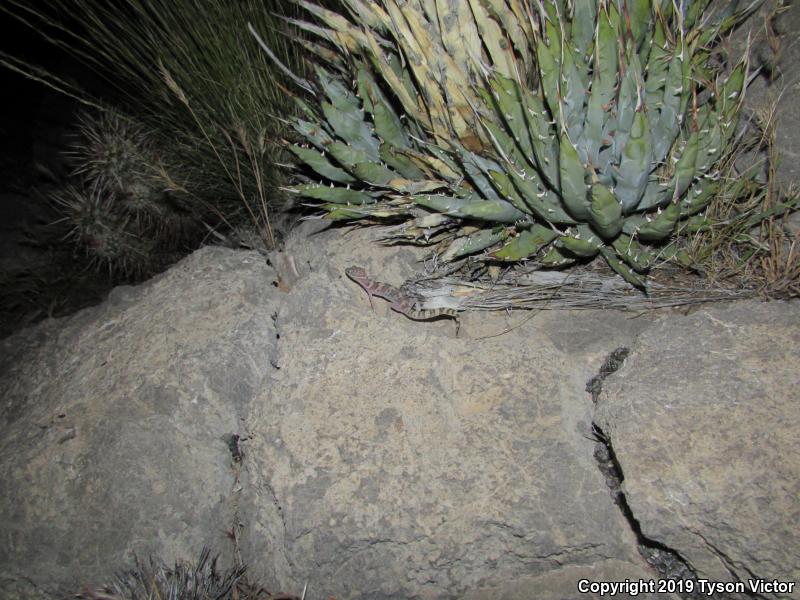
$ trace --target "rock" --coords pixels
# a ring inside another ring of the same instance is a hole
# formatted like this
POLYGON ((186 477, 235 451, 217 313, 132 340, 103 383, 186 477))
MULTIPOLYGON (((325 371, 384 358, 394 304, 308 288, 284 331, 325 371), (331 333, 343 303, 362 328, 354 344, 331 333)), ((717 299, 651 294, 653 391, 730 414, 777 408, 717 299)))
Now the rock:
POLYGON ((224 529, 231 527, 231 496, 235 481, 230 452, 221 436, 241 433, 240 418, 271 368, 276 339, 271 316, 276 308, 276 294, 265 293, 274 274, 257 254, 206 248, 179 263, 167 273, 135 288, 117 288, 105 304, 18 333, 0 342, 0 475, 4 489, 0 503, 0 598, 44 598, 56 588, 77 591, 84 584, 98 582, 132 561, 134 555, 156 554, 166 561, 196 558, 204 544, 226 548, 224 529))
MULTIPOLYGON (((797 442, 797 424, 800 420, 800 306, 796 303, 744 301, 727 306, 704 307, 690 316, 671 315, 642 332, 623 368, 606 381, 594 419, 608 438, 624 477, 623 492, 644 536, 679 553, 700 578, 718 582, 757 579, 800 582, 800 453, 797 442)), ((796 584, 793 593, 757 595, 766 598, 800 598, 796 584)))
MULTIPOLYGON (((532 590, 550 589, 554 597, 576 597, 579 574, 625 577, 652 574, 638 554, 628 525, 614 504, 592 454, 594 443, 588 434, 591 402, 583 387, 611 348, 629 342, 648 323, 608 311, 544 313, 505 335, 480 339, 504 330, 510 323, 504 315, 466 315, 459 338, 451 321, 415 322, 389 310, 379 299, 373 314, 363 291, 342 274, 349 264, 361 264, 384 280, 397 284, 411 272, 414 255, 406 249, 378 249, 365 261, 355 254, 374 233, 352 232, 344 239, 335 231, 316 234, 314 247, 286 249, 307 272, 289 293, 278 315, 280 369, 252 407, 241 510, 249 519, 242 536, 242 552, 256 578, 277 582, 276 588, 299 593, 298 585, 308 582, 308 598, 367 599, 418 598, 532 598, 532 590)), ((515 323, 531 316, 514 314, 515 323)))
MULTIPOLYGON (((727 571, 779 579, 797 576, 791 525, 797 522, 797 454, 787 440, 798 415, 788 396, 798 383, 796 304, 740 303, 728 308, 705 308, 688 317, 673 312, 634 317, 614 311, 466 314, 458 338, 450 319, 415 323, 376 299, 373 313, 363 291, 342 273, 354 263, 396 285, 420 268, 418 250, 370 245, 378 230, 312 231, 305 226, 268 268, 258 253, 205 248, 143 286, 117 288, 103 305, 17 333, 0 345, 0 476, 6 487, 0 499, 0 598, 49 598, 52 591, 105 581, 134 557, 151 554, 168 563, 196 558, 204 545, 243 559, 251 579, 271 589, 319 600, 463 598, 519 600, 580 597, 579 582, 656 580, 659 575, 639 551, 662 565, 676 560, 667 547, 676 549, 702 577, 725 578, 727 571), (592 433, 593 418, 607 434, 626 478, 623 484, 630 514, 617 505, 612 471, 592 433), (585 388, 612 351, 622 346, 632 349, 621 370, 604 380, 597 408, 585 388)), ((670 594, 628 592, 614 598, 676 598, 670 594)))

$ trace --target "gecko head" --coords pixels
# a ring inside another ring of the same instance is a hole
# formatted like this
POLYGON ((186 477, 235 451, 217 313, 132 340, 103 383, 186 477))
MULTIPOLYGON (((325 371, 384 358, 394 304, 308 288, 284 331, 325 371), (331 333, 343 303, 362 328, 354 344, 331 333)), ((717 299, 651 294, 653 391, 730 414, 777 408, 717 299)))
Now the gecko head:
POLYGON ((364 268, 355 266, 351 266, 345 269, 345 273, 348 277, 355 278, 366 278, 367 274, 364 268))

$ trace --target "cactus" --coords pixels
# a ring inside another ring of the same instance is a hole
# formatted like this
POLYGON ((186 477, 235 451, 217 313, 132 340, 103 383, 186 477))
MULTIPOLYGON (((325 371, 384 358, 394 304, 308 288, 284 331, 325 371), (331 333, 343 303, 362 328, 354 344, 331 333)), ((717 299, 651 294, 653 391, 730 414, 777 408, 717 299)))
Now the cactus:
POLYGON ((148 133, 134 121, 115 110, 109 108, 99 113, 86 113, 81 116, 77 142, 69 153, 74 166, 74 183, 52 198, 61 216, 60 222, 68 227, 65 238, 84 250, 92 267, 126 278, 150 275, 169 262, 183 246, 199 236, 199 213, 182 199, 183 191, 173 180, 160 158, 161 154, 148 133))
POLYGON ((725 77, 709 58, 715 40, 741 20, 753 7, 715 19, 704 13, 709 1, 680 5, 667 0, 552 0, 530 4, 517 0, 475 0, 448 2, 343 0, 350 17, 299 0, 319 22, 293 21, 322 40, 308 46, 327 61, 326 68, 317 68, 316 107, 297 99, 302 114, 292 124, 305 143, 289 148, 313 175, 289 189, 321 207, 327 219, 403 219, 393 235, 418 243, 435 243, 444 261, 480 252, 489 260, 513 261, 535 257, 545 266, 561 266, 600 255, 629 282, 644 289, 646 272, 660 260, 683 258, 671 238, 680 224, 703 210, 717 189, 717 167, 729 151, 747 79, 747 63, 742 59, 725 77))

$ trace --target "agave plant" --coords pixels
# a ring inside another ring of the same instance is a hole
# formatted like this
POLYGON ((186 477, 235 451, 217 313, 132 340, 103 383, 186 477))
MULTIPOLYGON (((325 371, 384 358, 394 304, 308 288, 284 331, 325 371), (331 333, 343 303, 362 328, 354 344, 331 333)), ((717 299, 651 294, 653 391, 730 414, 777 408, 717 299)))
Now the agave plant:
POLYGON ((536 257, 545 266, 560 266, 601 254, 611 267, 636 286, 646 287, 644 275, 657 260, 679 257, 671 238, 682 220, 697 219, 717 189, 717 166, 729 151, 747 78, 747 65, 743 59, 724 76, 722 66, 710 60, 715 41, 753 9, 706 15, 708 0, 687 3, 664 0, 546 0, 382 1, 342 0, 348 14, 340 14, 300 0, 300 4, 317 17, 314 23, 295 19, 294 24, 320 38, 307 46, 327 63, 318 69, 316 85, 301 81, 317 102, 297 101, 304 115, 292 124, 305 142, 290 149, 315 175, 290 190, 316 202, 330 219, 402 219, 392 234, 418 243, 437 244, 442 261, 480 252, 488 259, 513 261, 536 257))

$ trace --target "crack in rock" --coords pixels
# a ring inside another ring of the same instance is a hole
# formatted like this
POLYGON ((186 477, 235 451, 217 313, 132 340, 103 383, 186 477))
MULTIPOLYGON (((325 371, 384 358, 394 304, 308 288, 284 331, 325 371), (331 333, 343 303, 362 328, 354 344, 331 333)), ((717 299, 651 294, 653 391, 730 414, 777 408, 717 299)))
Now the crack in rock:
MULTIPOLYGON (((709 598, 706 594, 701 593, 697 584, 697 574, 685 559, 675 550, 656 540, 649 538, 643 534, 639 521, 634 516, 621 485, 624 480, 624 476, 609 439, 597 424, 593 424, 593 430, 597 440, 594 455, 600 470, 604 475, 612 497, 635 536, 639 553, 658 574, 661 578, 679 580, 691 580, 695 582, 695 590, 691 593, 679 593, 680 598, 691 599, 709 598)), ((714 598, 722 596, 711 596, 714 598)))
MULTIPOLYGON (((675 594, 685 600, 713 599, 724 600, 732 597, 728 595, 716 592, 711 595, 699 586, 697 573, 685 558, 676 550, 657 540, 649 538, 644 535, 622 489, 624 475, 609 438, 597 424, 593 421, 592 429, 596 442, 594 457, 605 478, 613 499, 635 536, 639 553, 662 579, 691 581, 695 584, 692 591, 679 591, 675 594)), ((586 391, 592 394, 592 400, 595 405, 602 390, 603 381, 622 366, 629 353, 628 348, 621 347, 614 350, 605 360, 598 374, 586 383, 586 391)), ((753 593, 744 593, 746 598, 760 599, 764 596, 753 593)))

